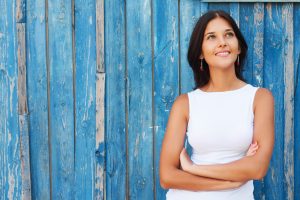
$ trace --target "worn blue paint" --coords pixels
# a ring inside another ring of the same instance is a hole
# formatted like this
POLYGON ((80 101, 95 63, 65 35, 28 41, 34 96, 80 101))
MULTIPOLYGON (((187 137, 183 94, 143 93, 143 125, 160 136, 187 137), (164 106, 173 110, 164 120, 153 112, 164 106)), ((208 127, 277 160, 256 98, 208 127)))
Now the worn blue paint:
POLYGON ((202 12, 204 13, 207 9, 208 5, 207 3, 202 3, 199 1, 180 1, 180 24, 180 38, 179 36, 180 49, 180 93, 185 93, 192 90, 194 87, 194 79, 192 71, 190 67, 189 66, 187 59, 187 53, 190 39, 191 33, 198 19, 202 12))
POLYGON ((153 28, 154 68, 153 81, 155 94, 153 94, 154 100, 154 124, 153 128, 154 134, 154 157, 155 181, 154 185, 155 189, 156 199, 165 199, 165 191, 161 188, 159 178, 159 159, 162 142, 168 117, 173 103, 175 99, 179 94, 179 60, 178 35, 179 31, 178 26, 178 5, 171 0, 163 1, 164 2, 157 0, 153 2, 153 28))
POLYGON ((128 160, 129 188, 128 190, 130 199, 152 199, 153 197, 154 182, 153 163, 153 146, 152 99, 152 59, 151 36, 151 0, 141 1, 131 0, 126 2, 126 37, 127 41, 126 45, 127 57, 127 74, 128 78, 127 89, 128 89, 127 93, 128 129, 128 160))
POLYGON ((272 4, 267 4, 265 8, 265 14, 264 18, 265 22, 264 43, 264 50, 268 50, 264 52, 264 75, 263 86, 271 90, 274 96, 275 102, 275 145, 268 173, 265 179, 265 185, 269 185, 273 187, 265 187, 265 199, 285 199, 286 195, 284 192, 285 188, 284 179, 284 165, 283 161, 284 157, 284 147, 283 143, 284 139, 284 90, 281 88, 284 88, 284 72, 282 56, 282 42, 283 28, 281 19, 281 6, 278 4, 270 5, 272 4))
POLYGON ((95 1, 75 0, 75 41, 76 55, 75 59, 76 65, 76 71, 75 76, 76 80, 75 85, 75 117, 76 115, 75 124, 75 185, 74 189, 75 193, 75 199, 94 199, 94 179, 95 175, 94 172, 96 141, 95 143, 96 123, 96 112, 95 114, 96 106, 96 83, 95 85, 96 77, 95 75, 96 71, 96 23, 96 6, 95 1))
POLYGON ((49 54, 49 70, 50 92, 50 103, 49 118, 50 122, 49 126, 51 147, 51 159, 50 174, 52 182, 51 183, 51 194, 53 199, 72 199, 75 197, 74 184, 74 106, 73 85, 72 36, 72 13, 71 0, 63 1, 56 0, 54 1, 48 1, 48 6, 49 54))
POLYGON ((46 52, 46 24, 45 1, 41 1, 27 0, 27 16, 26 20, 27 36, 26 43, 27 41, 27 92, 28 98, 29 120, 30 156, 32 195, 32 199, 50 199, 50 187, 49 164, 48 117, 48 108, 47 85, 47 75, 46 52))
POLYGON ((0 0, 0 7, 1 12, 0 19, 0 123, 0 197, 2 199, 20 199, 22 186, 21 177, 21 171, 20 148, 19 143, 20 139, 19 132, 18 105, 17 87, 18 83, 17 48, 17 41, 15 3, 14 1, 4 1, 0 0))
POLYGON ((126 92, 125 87, 125 72, 126 68, 125 59, 125 2, 121 0, 119 1, 105 1, 105 19, 110 19, 105 21, 105 71, 107 76, 106 81, 105 110, 105 119, 106 163, 106 199, 125 199, 127 192, 127 163, 126 150, 127 146, 126 141, 127 136, 126 132, 125 99, 126 92))
POLYGON ((300 35, 300 22, 299 24, 300 16, 300 4, 294 4, 294 24, 293 22, 294 27, 293 31, 294 35, 294 83, 295 90, 294 107, 294 132, 295 136, 294 141, 294 159, 295 163, 294 168, 295 172, 294 181, 294 188, 295 186, 294 193, 294 199, 300 199, 300 193, 298 192, 300 189, 300 135, 300 84, 299 86, 300 80, 300 39, 299 41, 300 35))

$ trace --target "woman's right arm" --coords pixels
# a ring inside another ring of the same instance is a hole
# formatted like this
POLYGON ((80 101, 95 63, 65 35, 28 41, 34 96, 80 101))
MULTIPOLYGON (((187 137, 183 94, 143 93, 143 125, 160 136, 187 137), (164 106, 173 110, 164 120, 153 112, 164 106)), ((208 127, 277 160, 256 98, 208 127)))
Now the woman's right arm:
POLYGON ((161 186, 165 189, 171 188, 178 189, 182 189, 195 191, 199 191, 203 190, 207 191, 212 190, 221 190, 226 189, 237 188, 243 184, 240 182, 236 182, 207 178, 190 174, 180 169, 180 154, 183 147, 187 124, 188 123, 189 109, 188 96, 185 94, 178 97, 174 103, 171 110, 162 146, 160 158, 160 180, 161 186))

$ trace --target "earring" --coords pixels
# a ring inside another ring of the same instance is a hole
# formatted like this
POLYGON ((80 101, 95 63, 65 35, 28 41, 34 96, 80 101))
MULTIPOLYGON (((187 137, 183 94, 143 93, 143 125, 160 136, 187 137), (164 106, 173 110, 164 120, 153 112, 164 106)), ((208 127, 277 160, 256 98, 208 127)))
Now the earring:
POLYGON ((238 54, 236 65, 239 66, 240 64, 239 60, 239 56, 238 54))
POLYGON ((200 59, 200 70, 203 71, 204 71, 203 66, 203 59, 200 59))

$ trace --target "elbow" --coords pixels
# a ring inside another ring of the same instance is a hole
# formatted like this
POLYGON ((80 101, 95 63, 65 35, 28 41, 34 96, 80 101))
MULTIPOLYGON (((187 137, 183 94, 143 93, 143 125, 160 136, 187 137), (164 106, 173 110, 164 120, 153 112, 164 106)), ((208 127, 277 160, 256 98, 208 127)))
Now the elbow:
POLYGON ((260 180, 264 178, 267 173, 268 169, 268 167, 260 166, 258 166, 254 173, 253 178, 255 180, 260 180))
POLYGON ((170 188, 170 179, 167 174, 160 174, 160 184, 163 189, 165 189, 165 190, 170 188))

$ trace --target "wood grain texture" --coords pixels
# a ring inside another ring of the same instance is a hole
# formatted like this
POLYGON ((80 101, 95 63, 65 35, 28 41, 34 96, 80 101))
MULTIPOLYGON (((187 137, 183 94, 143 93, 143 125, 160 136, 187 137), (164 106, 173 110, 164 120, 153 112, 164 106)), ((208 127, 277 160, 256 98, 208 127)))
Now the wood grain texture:
POLYGON ((26 18, 26 26, 27 66, 26 64, 28 78, 27 79, 27 93, 29 117, 30 159, 31 173, 32 199, 37 199, 50 200, 50 180, 49 153, 48 126, 48 106, 47 83, 47 68, 46 45, 46 6, 45 1, 26 0, 27 11, 26 18))
POLYGON ((179 94, 179 54, 178 41, 179 39, 178 35, 179 31, 178 26, 178 4, 175 4, 172 0, 162 1, 157 0, 153 2, 153 39, 154 57, 153 55, 154 69, 153 81, 154 87, 154 92, 153 96, 154 100, 154 124, 153 128, 154 136, 154 159, 155 181, 154 185, 155 189, 154 193, 156 199, 165 199, 165 195, 166 191, 161 188, 159 176, 159 159, 163 137, 165 132, 168 117, 172 106, 175 99, 179 94))
POLYGON ((284 68, 282 56, 283 56, 283 37, 282 39, 283 32, 282 13, 281 5, 277 4, 266 4, 265 9, 265 23, 264 42, 264 87, 268 88, 273 94, 275 101, 275 145, 268 173, 264 180, 266 185, 264 193, 266 199, 286 199, 284 177, 284 126, 285 122, 284 117, 285 113, 284 104, 284 68))
POLYGON ((179 32, 180 38, 179 37, 180 47, 180 93, 185 93, 191 91, 195 86, 192 69, 190 67, 187 60, 187 56, 188 48, 192 31, 197 21, 202 14, 206 12, 208 8, 208 4, 206 3, 202 3, 199 1, 194 1, 190 0, 188 1, 180 1, 180 20, 179 24, 180 28, 180 34, 179 32))
POLYGON ((0 122, 1 120, 0 127, 0 199, 7 199, 11 200, 16 199, 21 199, 22 185, 20 151, 20 140, 18 110, 18 95, 17 91, 18 87, 17 43, 16 15, 15 10, 15 1, 8 1, 0 0, 0 7, 1 12, 0 19, 0 122))
POLYGON ((126 69, 125 56, 126 58, 125 49, 125 39, 126 35, 125 28, 125 2, 121 0, 119 1, 105 1, 104 7, 105 11, 105 53, 105 71, 106 75, 105 108, 105 142, 106 158, 105 156, 106 164, 105 163, 106 171, 106 199, 125 199, 127 194, 127 187, 126 183, 127 177, 127 159, 126 150, 127 146, 126 123, 125 101, 126 97, 125 76, 126 69))
POLYGON ((94 199, 98 199, 103 200, 101 199, 106 199, 106 193, 105 188, 106 184, 105 163, 105 129, 104 130, 105 124, 105 109, 104 105, 105 101, 105 73, 97 73, 96 88, 96 143, 95 141, 96 146, 95 157, 96 155, 95 164, 95 179, 94 183, 95 187, 95 194, 94 199))
POLYGON ((127 97, 128 119, 128 155, 129 195, 128 199, 145 199, 143 200, 153 199, 154 180, 153 163, 153 149, 152 114, 153 110, 152 103, 152 59, 151 36, 151 0, 142 1, 130 0, 126 2, 126 22, 127 32, 126 37, 127 41, 126 45, 128 74, 127 97))
POLYGON ((282 41, 283 39, 283 52, 282 56, 284 71, 284 107, 285 113, 284 120, 285 118, 284 127, 284 167, 285 189, 285 193, 286 199, 292 200, 294 197, 294 64, 293 55, 294 51, 293 48, 294 43, 293 30, 293 4, 289 3, 282 4, 282 12, 283 34, 282 41))
POLYGON ((96 160, 95 153, 96 149, 95 143, 96 135, 96 68, 96 18, 96 6, 95 1, 75 0, 75 47, 76 51, 75 56, 76 69, 75 78, 75 127, 75 184, 74 188, 75 194, 75 199, 94 199, 94 186, 95 176, 94 171, 96 160))
POLYGON ((299 41, 300 35, 300 23, 299 24, 300 18, 300 4, 294 4, 294 8, 293 15, 294 13, 293 21, 293 25, 294 43, 293 48, 294 46, 294 89, 295 91, 294 96, 295 94, 294 103, 294 199, 300 199, 300 193, 298 192, 300 189, 300 134, 300 85, 299 87, 300 79, 300 39, 299 41))
POLYGON ((104 0, 96 0, 96 37, 97 61, 96 90, 96 140, 95 144, 96 146, 95 157, 96 155, 95 164, 95 180, 94 187, 95 195, 94 199, 100 200, 105 199, 106 192, 105 189, 106 182, 105 165, 105 80, 104 49, 104 5, 104 0))
POLYGON ((65 1, 56 0, 52 1, 48 1, 48 5, 49 55, 49 80, 50 108, 49 112, 50 118, 50 125, 51 161, 51 183, 52 189, 51 194, 53 199, 71 199, 75 198, 74 183, 74 106, 73 83, 73 64, 72 57, 73 53, 72 44, 72 5, 71 0, 65 1))

